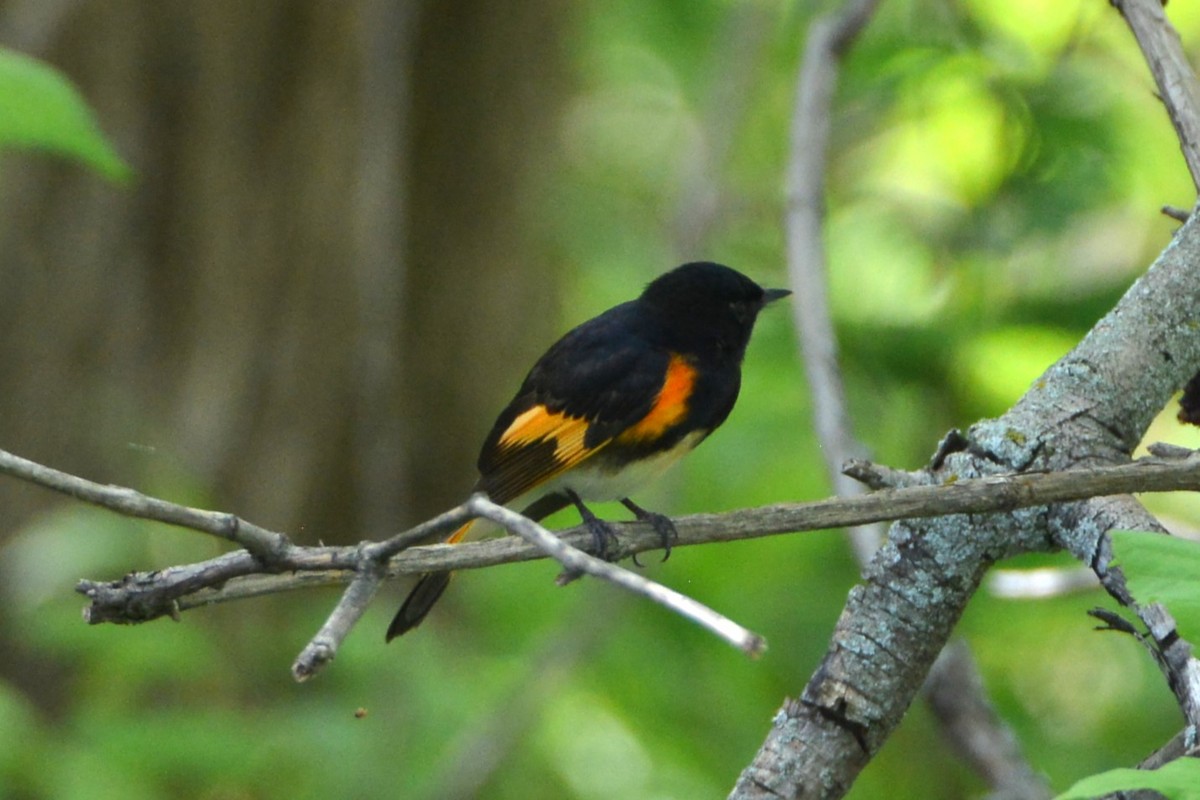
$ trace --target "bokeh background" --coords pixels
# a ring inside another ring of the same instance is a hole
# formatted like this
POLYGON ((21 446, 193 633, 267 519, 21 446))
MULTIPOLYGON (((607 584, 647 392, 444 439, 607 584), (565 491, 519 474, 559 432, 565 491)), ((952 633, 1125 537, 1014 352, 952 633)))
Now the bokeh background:
MULTIPOLYGON (((237 514, 310 543, 380 538, 459 502, 473 481, 476 447, 535 356, 567 327, 635 294, 654 276, 684 259, 719 259, 770 285, 783 285, 782 184, 797 63, 817 3, 703 0, 328 2, 313 0, 8 0, 0 3, 0 44, 51 63, 74 81, 135 176, 124 185, 50 153, 6 152, 0 164, 0 447, 87 477, 237 514)), ((210 557, 220 548, 204 536, 111 516, 6 479, 0 501, 0 798, 632 798, 722 798, 758 746, 783 698, 801 692, 858 571, 838 531, 685 549, 646 571, 767 636, 768 656, 753 663, 680 619, 589 580, 558 590, 547 562, 465 574, 421 631, 385 648, 381 635, 404 586, 382 597, 321 677, 298 687, 287 667, 338 597, 332 589, 242 603, 135 628, 83 626, 73 582, 210 557)), ((889 0, 849 57, 832 120, 828 234, 832 299, 857 430, 881 462, 917 468, 947 429, 1002 412, 1049 363, 1069 349, 1167 243, 1175 224, 1157 213, 1163 202, 1189 207, 1195 194, 1147 70, 1118 14, 1099 0, 889 0)), ((1153 664, 1130 638, 1094 632, 1084 610, 1107 601, 1098 591, 1040 601, 1006 601, 981 593, 961 624, 1000 710, 1057 789, 1090 772, 1133 763, 1174 734, 1182 721, 1153 664)), ((639 503, 675 514, 816 498, 828 492, 789 316, 766 313, 748 355, 741 403, 724 429, 639 503)), ((919 703, 850 795, 855 798, 958 798, 982 793, 919 703)), ((1200 55, 1200 7, 1179 2, 1168 9, 1191 53, 1200 55)), ((1186 527, 1196 508, 1170 497, 1158 505, 1186 527)), ((1197 444, 1164 417, 1150 438, 1197 444)), ((1070 563, 1047 557, 1012 566, 1070 563)))

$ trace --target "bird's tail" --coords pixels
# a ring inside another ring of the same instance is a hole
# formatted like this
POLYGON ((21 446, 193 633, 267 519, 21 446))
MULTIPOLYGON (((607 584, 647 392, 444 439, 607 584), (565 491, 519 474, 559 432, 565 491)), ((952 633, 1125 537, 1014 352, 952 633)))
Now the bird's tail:
MULTIPOLYGON (((434 572, 423 574, 408 595, 389 626, 386 635, 386 641, 390 641, 419 625, 440 597, 448 585, 453 574, 452 572, 434 572)), ((455 544, 462 540, 473 524, 474 520, 458 529, 445 541, 449 544, 455 544)))
MULTIPOLYGON (((386 641, 390 641, 414 628, 421 623, 448 586, 453 572, 430 572, 422 575, 393 619, 386 633, 386 641)), ((571 501, 565 493, 551 493, 540 498, 523 509, 522 515, 536 521, 540 520, 569 505, 571 501)), ((485 535, 492 523, 476 519, 462 526, 449 536, 445 543, 458 544, 475 524, 483 524, 483 531, 476 530, 476 535, 485 535)), ((508 498, 501 495, 492 499, 503 504, 508 498)))

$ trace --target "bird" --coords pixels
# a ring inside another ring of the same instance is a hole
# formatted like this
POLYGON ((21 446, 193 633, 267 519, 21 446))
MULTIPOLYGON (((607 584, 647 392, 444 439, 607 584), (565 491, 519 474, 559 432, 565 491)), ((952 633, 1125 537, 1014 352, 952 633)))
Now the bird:
MULTIPOLYGON (((702 261, 683 264, 652 280, 636 299, 618 305, 568 331, 535 363, 483 442, 477 464, 480 475, 474 489, 498 504, 519 509, 535 521, 574 504, 602 556, 614 535, 610 527, 587 507, 585 501, 620 501, 637 519, 648 521, 661 536, 668 556, 675 527, 665 515, 645 510, 629 498, 702 442, 729 417, 740 391, 742 362, 758 315, 766 305, 792 293, 785 289, 766 289, 736 270, 717 263, 702 261)), ((390 624, 385 636, 388 642, 419 625, 450 583, 451 572, 430 572, 421 576, 390 624)), ((476 519, 453 532, 445 542, 458 543, 481 522, 476 519)))

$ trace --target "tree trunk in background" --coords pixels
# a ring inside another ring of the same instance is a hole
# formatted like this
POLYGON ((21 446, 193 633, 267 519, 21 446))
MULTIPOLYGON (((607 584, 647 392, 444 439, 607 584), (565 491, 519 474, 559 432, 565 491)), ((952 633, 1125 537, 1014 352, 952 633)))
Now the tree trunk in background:
POLYGON ((459 502, 474 480, 477 452, 495 417, 517 388, 536 355, 550 343, 559 327, 556 286, 543 245, 541 253, 530 241, 539 209, 531 195, 542 182, 553 153, 549 112, 561 98, 563 4, 468 0, 452 4, 431 3, 418 48, 415 74, 429 78, 416 84, 414 94, 410 277, 413 297, 406 349, 413 355, 411 379, 421 391, 411 396, 412 447, 411 484, 423 517, 459 502), (452 466, 449 470, 427 468, 436 461, 452 466))
MULTIPOLYGON (((231 510, 264 525, 333 542, 383 535, 459 501, 471 486, 478 443, 532 357, 559 328, 549 247, 533 233, 533 195, 552 155, 556 112, 562 96, 564 7, 552 2, 329 3, 310 1, 51 3, 29 0, 0 5, 0 43, 49 60, 74 79, 138 177, 130 187, 113 187, 74 165, 26 155, 5 158, 0 176, 0 440, 7 449, 101 481, 129 484, 176 499, 231 510)), ((51 498, 11 482, 0 483, 1 537, 51 498)))

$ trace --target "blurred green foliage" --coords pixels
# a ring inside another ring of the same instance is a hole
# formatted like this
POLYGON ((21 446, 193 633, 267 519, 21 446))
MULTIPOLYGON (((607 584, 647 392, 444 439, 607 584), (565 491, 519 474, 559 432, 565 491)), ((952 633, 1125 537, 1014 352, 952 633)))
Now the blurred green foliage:
POLYGON ((21 147, 42 149, 76 159, 113 180, 126 181, 131 175, 130 169, 102 135, 92 113, 71 83, 50 66, 11 50, 0 47, 0 147, 21 147))
POLYGON ((1195 590, 1195 578, 1200 572, 1200 543, 1183 538, 1163 536, 1139 531, 1115 531, 1112 536, 1114 558, 1113 563, 1125 572, 1130 591, 1143 603, 1160 603, 1169 608, 1177 624, 1180 635, 1191 641, 1200 636, 1200 601, 1195 590))
POLYGON ((1155 790, 1169 800, 1197 800, 1200 796, 1200 761, 1193 758, 1180 758, 1156 770, 1148 771, 1129 769, 1117 769, 1079 781, 1055 800, 1083 800, 1122 791, 1149 789, 1155 790))
MULTIPOLYGON (((335 601, 334 592, 316 592, 188 613, 181 620, 125 629, 81 626, 71 582, 208 557, 217 551, 201 538, 67 506, 11 539, 0 559, 6 605, 24 626, 7 646, 46 666, 38 703, 0 684, 0 797, 229 799, 285 797, 694 798, 723 796, 756 749, 783 698, 799 694, 859 573, 841 535, 827 531, 685 550, 645 571, 768 636, 770 652, 752 663, 676 617, 590 581, 555 590, 553 566, 542 563, 464 574, 423 629, 386 649, 381 642, 391 602, 378 602, 325 674, 306 686, 293 685, 287 666, 335 601)), ((896 0, 884 4, 846 63, 832 126, 828 234, 832 296, 855 425, 879 461, 918 467, 946 429, 1002 412, 1050 362, 1071 347, 1167 243, 1173 225, 1156 211, 1166 201, 1187 206, 1194 192, 1144 65, 1118 15, 1104 3, 896 0)), ((637 293, 644 265, 704 257, 732 264, 768 285, 784 283, 782 178, 799 50, 812 4, 620 0, 581 4, 571 50, 578 86, 560 126, 566 162, 528 213, 549 220, 569 275, 563 329, 637 293), (682 237, 680 219, 713 208, 698 240, 682 237)), ((1135 762, 1175 733, 1180 717, 1153 663, 1129 638, 1094 632, 1084 611, 1107 600, 1098 593, 1029 602, 999 601, 982 592, 961 623, 1001 713, 1015 728, 1032 762, 1061 789, 1084 775, 1135 762)), ((728 424, 671 478, 637 500, 677 515, 820 497, 828 492, 787 310, 772 310, 763 318, 747 359, 742 400, 728 424)), ((925 709, 918 705, 852 791, 852 798, 954 798, 982 793, 980 780, 954 761, 925 709)), ((208 506, 181 468, 180 476, 147 475, 141 489, 208 506)), ((1173 3, 1169 10, 1186 44, 1200 42, 1200 8, 1173 3)), ((1066 558, 1037 558, 1027 564, 1069 564, 1066 558)), ((1193 522, 1196 508, 1171 508, 1193 522)))

